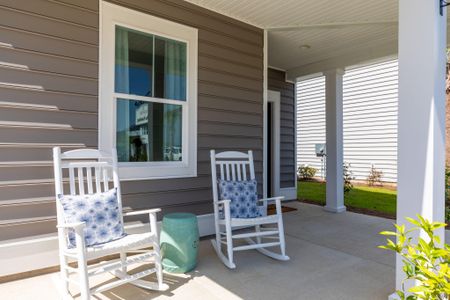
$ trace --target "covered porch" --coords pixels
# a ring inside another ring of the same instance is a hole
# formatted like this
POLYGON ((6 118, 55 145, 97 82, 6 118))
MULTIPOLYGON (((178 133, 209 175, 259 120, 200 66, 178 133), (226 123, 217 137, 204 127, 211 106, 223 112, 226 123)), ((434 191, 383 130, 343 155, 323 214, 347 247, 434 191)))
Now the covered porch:
MULTIPOLYGON (((164 273, 164 280, 170 286, 169 291, 162 293, 147 291, 128 284, 98 295, 99 299, 253 299, 384 299, 395 289, 395 257, 393 253, 376 248, 384 242, 384 238, 377 233, 392 228, 392 220, 348 212, 333 214, 326 212, 320 206, 291 202, 285 205, 298 209, 284 214, 287 248, 291 260, 287 262, 278 262, 259 254, 254 250, 241 252, 236 255, 237 269, 230 270, 221 264, 208 240, 202 240, 199 253, 200 258, 198 266, 193 272, 178 276, 164 273)), ((49 274, 0 285, 0 293, 4 299, 59 299, 55 281, 57 273, 49 274)))
MULTIPOLYGON (((399 62, 398 141, 398 172, 397 223, 405 224, 405 218, 420 215, 432 221, 443 222, 445 209, 444 190, 446 127, 445 69, 447 60, 446 53, 448 42, 446 2, 441 0, 429 1, 342 1, 331 4, 326 1, 286 1, 282 4, 269 1, 247 1, 243 4, 230 1, 212 1, 190 0, 194 3, 239 19, 264 29, 265 62, 266 66, 284 71, 287 79, 296 82, 300 79, 313 78, 323 74, 325 78, 325 109, 327 166, 326 173, 326 211, 334 213, 345 212, 343 185, 343 77, 346 71, 356 66, 384 60, 388 57, 397 57, 399 62)), ((397 256, 394 290, 401 288, 403 279, 402 260, 397 256)), ((446 234, 442 228, 437 234, 444 240, 446 234)), ((360 143, 367 143, 362 135, 360 143)), ((388 299, 397 299, 393 293, 388 299)), ((324 219, 335 218, 328 214, 324 219)), ((365 242, 370 245, 373 240, 365 242)))
MULTIPOLYGON (((403 278, 400 261, 393 254, 376 248, 385 242, 378 232, 392 229, 392 220, 346 212, 343 199, 342 79, 345 69, 366 62, 399 55, 399 173, 397 219, 401 224, 405 217, 420 214, 433 221, 444 221, 445 111, 445 78, 447 15, 440 7, 442 1, 405 0, 364 2, 353 0, 335 2, 306 0, 272 1, 212 1, 192 0, 179 4, 174 1, 152 1, 162 6, 129 0, 124 6, 199 28, 199 90, 193 98, 199 97, 199 109, 193 105, 192 128, 200 127, 192 136, 192 174, 177 180, 156 177, 123 182, 127 202, 135 209, 167 205, 165 212, 191 210, 199 215, 203 235, 212 235, 211 192, 208 153, 210 149, 258 150, 257 176, 262 185, 262 195, 285 193, 295 199, 295 104, 280 105, 276 145, 291 145, 290 149, 278 147, 269 150, 267 112, 270 96, 269 69, 277 70, 285 77, 283 81, 294 85, 298 78, 325 74, 326 80, 327 204, 325 208, 292 202, 285 204, 298 210, 284 214, 287 248, 291 261, 278 263, 251 251, 237 254, 238 270, 227 270, 217 258, 209 242, 201 241, 199 265, 195 271, 184 276, 164 275, 171 289, 166 293, 150 292, 127 285, 114 289, 98 297, 108 299, 296 299, 385 299, 399 287, 403 278)), ((14 252, 16 261, 27 265, 26 272, 49 265, 32 258, 40 250, 55 266, 56 240, 54 235, 55 215, 48 207, 54 207, 53 183, 48 160, 51 146, 64 144, 68 147, 97 147, 106 136, 98 129, 98 51, 97 47, 99 18, 98 5, 90 10, 94 24, 89 27, 92 41, 85 41, 87 34, 75 32, 69 44, 89 44, 88 60, 90 68, 89 89, 79 83, 62 85, 55 79, 28 77, 22 74, 6 77, 3 89, 30 90, 59 96, 55 98, 41 97, 56 107, 37 105, 35 96, 18 96, 13 109, 40 111, 45 109, 56 115, 60 109, 85 115, 86 106, 77 98, 61 101, 66 89, 76 97, 93 99, 89 113, 92 123, 87 137, 84 119, 67 120, 59 115, 51 126, 42 115, 31 123, 27 114, 17 114, 12 121, 6 116, 2 126, 8 128, 2 146, 12 158, 2 166, 21 170, 3 179, 4 225, 4 257, 14 252), (15 152, 13 147, 23 150, 23 145, 43 152, 15 152), (31 247, 30 236, 40 236, 37 246, 31 247), (26 172, 30 164, 39 171, 26 172), (66 130, 59 136, 52 134, 56 130, 66 130), (34 106, 22 103, 26 97, 34 106), (31 135, 31 129, 45 132, 31 135), (32 209, 31 205, 40 205, 40 210, 32 209), (66 141, 67 131, 74 136, 66 141)), ((1 284, 0 293, 4 299, 59 299, 55 281, 57 274, 53 273, 1 284)), ((49 63, 14 56, 2 66, 12 72, 33 72, 42 76, 56 76, 72 72, 66 65, 55 71, 49 63)), ((15 37, 1 45, 11 51, 30 39, 15 37)), ((55 54, 53 48, 41 50, 49 56, 65 56, 64 49, 55 54)), ((49 36, 61 38, 66 32, 48 32, 49 36)), ((29 48, 36 52, 43 43, 39 40, 29 48)), ((11 268, 15 267, 14 260, 7 260, 11 268)), ((69 58, 78 66, 80 59, 69 58)), ((439 233, 443 240, 446 233, 442 229, 439 233)), ((45 25, 45 30, 58 27, 45 25)), ((64 8, 75 6, 65 3, 64 8)))

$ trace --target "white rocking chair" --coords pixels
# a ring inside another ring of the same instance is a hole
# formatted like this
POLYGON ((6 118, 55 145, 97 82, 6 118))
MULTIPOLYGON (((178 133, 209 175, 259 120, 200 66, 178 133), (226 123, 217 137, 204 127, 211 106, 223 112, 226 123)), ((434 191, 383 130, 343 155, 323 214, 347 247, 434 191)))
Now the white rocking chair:
POLYGON ((128 283, 147 289, 162 291, 168 289, 167 285, 163 283, 158 235, 156 223, 156 213, 161 209, 152 209, 132 212, 122 213, 121 197, 117 166, 117 156, 114 148, 110 154, 97 150, 87 149, 74 150, 62 153, 59 147, 55 147, 53 151, 54 163, 55 187, 56 195, 65 194, 64 188, 68 189, 67 195, 81 195, 105 192, 112 188, 116 188, 120 216, 123 225, 123 216, 134 216, 144 214, 149 214, 150 224, 148 232, 137 234, 129 234, 119 239, 103 244, 90 247, 86 247, 85 243, 84 232, 85 223, 79 223, 71 224, 65 223, 62 206, 57 200, 57 222, 59 246, 60 272, 60 288, 64 298, 72 298, 69 289, 69 283, 73 283, 79 286, 81 298, 85 300, 90 299, 91 295, 105 291, 123 284, 128 283), (90 289, 89 278, 109 272, 119 279, 90 289), (133 274, 128 274, 127 267, 135 264, 149 262, 155 266, 133 274), (88 261, 115 254, 118 254, 118 259, 87 265, 88 261), (68 247, 67 232, 70 228, 75 232, 76 244, 75 248, 68 247), (141 278, 156 272, 157 282, 150 282, 141 278), (63 181, 63 174, 70 177, 68 187, 63 181), (69 265, 70 260, 77 260, 77 269, 69 265), (78 274, 78 281, 69 277, 73 274, 78 274), (127 253, 136 253, 128 258, 127 253))
POLYGON ((236 181, 247 180, 255 180, 255 175, 252 150, 247 153, 232 151, 223 152, 216 154, 214 149, 210 151, 211 160, 212 184, 213 196, 216 238, 211 240, 213 246, 218 256, 227 267, 231 269, 236 268, 233 255, 234 251, 238 251, 254 249, 265 255, 277 260, 286 261, 290 259, 285 252, 285 241, 282 215, 281 200, 285 197, 276 197, 259 200, 263 207, 264 216, 253 218, 231 218, 230 209, 230 200, 226 199, 219 199, 218 184, 218 175, 223 180, 231 180, 236 181), (236 234, 233 234, 233 229, 254 226, 255 231, 236 234), (276 210, 276 214, 272 215, 267 215, 267 208, 268 202, 275 202, 276 210), (233 241, 237 239, 244 239, 248 245, 234 246, 233 241), (280 253, 275 252, 267 249, 273 247, 279 247, 280 253), (222 251, 222 244, 226 245, 227 255, 222 251), (268 224, 276 224, 269 227, 268 224))

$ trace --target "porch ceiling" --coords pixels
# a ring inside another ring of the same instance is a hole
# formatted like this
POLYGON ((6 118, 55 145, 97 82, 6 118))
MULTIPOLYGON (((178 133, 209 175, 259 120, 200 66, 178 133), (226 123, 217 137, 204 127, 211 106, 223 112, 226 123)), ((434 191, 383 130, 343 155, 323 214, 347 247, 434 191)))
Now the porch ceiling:
POLYGON ((398 9, 398 1, 392 0, 363 1, 359 0, 332 1, 326 0, 186 0, 192 3, 256 26, 269 30, 269 65, 278 68, 288 71, 288 77, 292 79, 296 77, 314 73, 337 67, 344 67, 358 64, 365 61, 378 59, 387 56, 396 55, 397 51, 398 9), (310 46, 310 49, 302 49, 302 45, 310 46))

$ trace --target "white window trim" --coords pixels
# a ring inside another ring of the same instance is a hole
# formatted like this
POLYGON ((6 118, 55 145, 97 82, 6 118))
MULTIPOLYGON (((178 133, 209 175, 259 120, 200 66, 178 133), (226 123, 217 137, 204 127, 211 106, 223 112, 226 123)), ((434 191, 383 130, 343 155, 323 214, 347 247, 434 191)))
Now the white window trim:
POLYGON ((187 43, 187 101, 179 101, 163 99, 159 99, 158 102, 182 105, 183 109, 182 118, 182 153, 183 157, 181 162, 127 162, 119 163, 119 175, 121 180, 165 179, 169 178, 192 177, 197 176, 197 68, 198 30, 184 25, 102 1, 100 8, 100 35, 99 58, 99 150, 109 151, 116 146, 116 103, 114 89, 115 24, 160 36, 182 41, 187 43))

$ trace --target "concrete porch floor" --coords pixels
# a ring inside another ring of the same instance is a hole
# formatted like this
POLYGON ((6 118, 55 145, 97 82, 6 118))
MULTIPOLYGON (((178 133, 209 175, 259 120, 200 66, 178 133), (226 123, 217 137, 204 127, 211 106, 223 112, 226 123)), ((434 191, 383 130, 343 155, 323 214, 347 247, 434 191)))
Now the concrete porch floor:
MULTIPOLYGON (((196 270, 186 275, 177 276, 168 274, 164 274, 164 280, 171 287, 164 293, 146 291, 128 284, 98 295, 92 299, 185 299, 340 299, 386 299, 394 290, 395 275, 394 270, 395 254, 376 248, 385 241, 378 233, 383 230, 392 229, 393 220, 347 212, 340 214, 327 213, 320 206, 292 202, 285 205, 295 207, 299 210, 284 214, 287 245, 287 252, 291 260, 287 262, 277 262, 254 251, 237 252, 236 257, 237 270, 230 270, 223 266, 215 254, 209 241, 202 241, 200 245, 199 262, 196 270)), ((47 300, 59 299, 55 283, 56 274, 49 274, 0 285, 0 299, 43 299, 47 300)))

